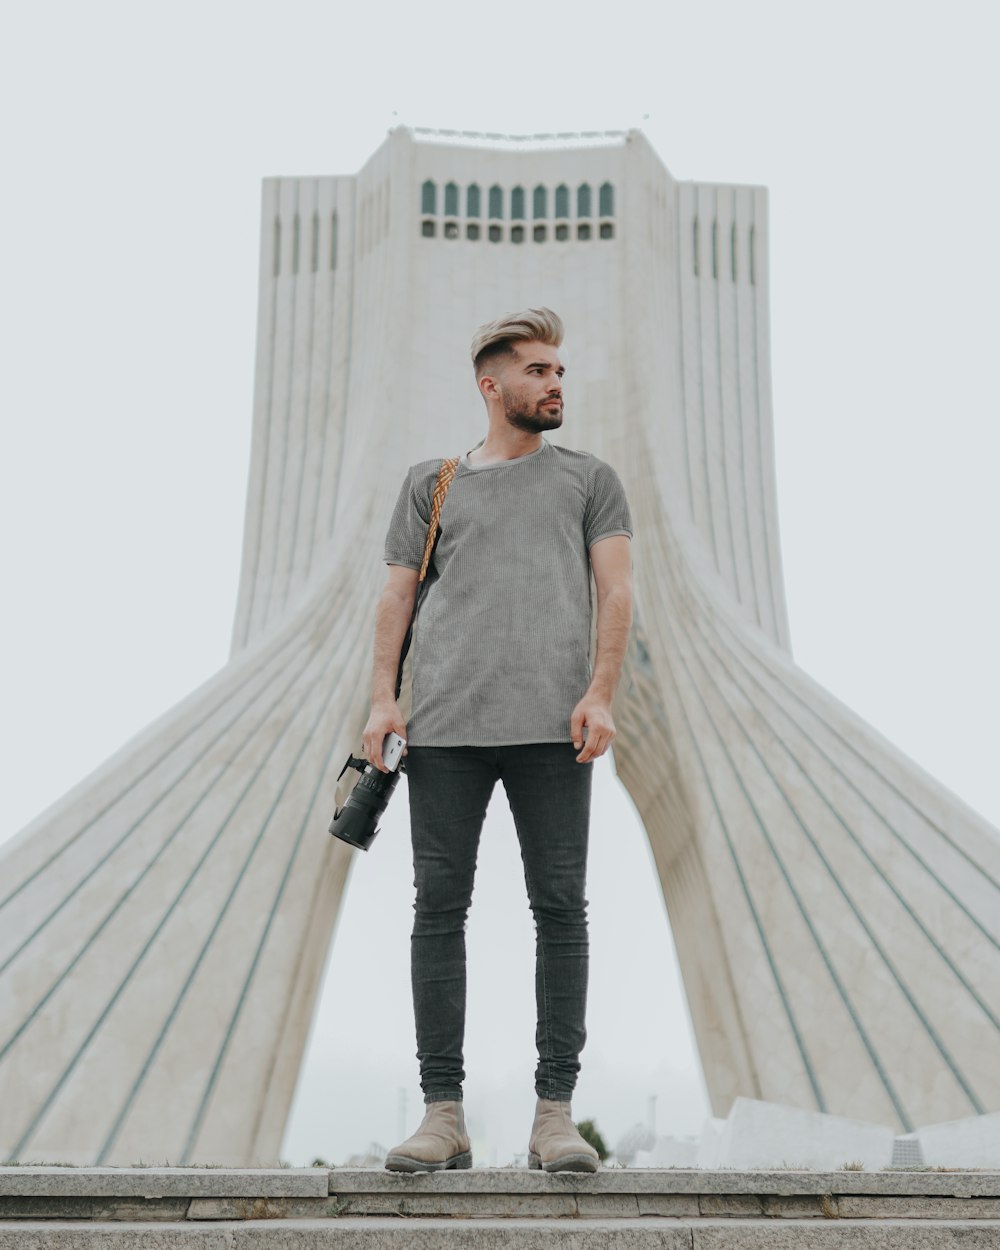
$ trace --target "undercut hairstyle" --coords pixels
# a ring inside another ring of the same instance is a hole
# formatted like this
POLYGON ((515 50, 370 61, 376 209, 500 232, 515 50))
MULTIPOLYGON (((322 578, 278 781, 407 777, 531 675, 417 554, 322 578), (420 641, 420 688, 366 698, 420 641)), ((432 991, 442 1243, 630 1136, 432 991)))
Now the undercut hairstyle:
POLYGON ((471 347, 471 354, 476 376, 481 377, 499 357, 514 357, 516 344, 523 342, 539 342, 558 348, 563 343, 564 327, 561 318, 552 310, 543 307, 529 309, 518 313, 510 314, 480 327, 474 336, 471 347))

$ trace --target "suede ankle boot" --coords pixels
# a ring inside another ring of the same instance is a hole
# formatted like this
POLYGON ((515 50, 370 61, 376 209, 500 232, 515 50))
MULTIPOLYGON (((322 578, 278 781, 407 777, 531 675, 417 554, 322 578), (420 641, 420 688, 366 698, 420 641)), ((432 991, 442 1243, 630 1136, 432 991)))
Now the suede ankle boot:
POLYGON ((465 1127, 463 1106, 460 1101, 441 1100, 428 1102, 422 1122, 414 1134, 387 1154, 384 1165, 386 1169, 405 1172, 418 1172, 448 1169, 466 1169, 472 1167, 471 1146, 465 1127))
POLYGON ((601 1164, 597 1151, 582 1138, 572 1121, 569 1101, 538 1099, 528 1150, 529 1168, 549 1171, 576 1171, 595 1172, 601 1164))

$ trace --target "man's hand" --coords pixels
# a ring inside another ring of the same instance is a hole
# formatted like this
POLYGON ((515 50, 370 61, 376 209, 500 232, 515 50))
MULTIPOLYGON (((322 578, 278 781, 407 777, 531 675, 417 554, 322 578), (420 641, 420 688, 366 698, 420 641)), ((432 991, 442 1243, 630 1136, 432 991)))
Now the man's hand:
POLYGON ((572 713, 570 725, 573 744, 577 749, 584 748, 576 758, 576 762, 586 762, 602 755, 613 740, 616 734, 609 702, 600 696, 588 692, 580 701, 572 713), (586 745, 583 744, 583 729, 585 725, 588 730, 586 745))
MULTIPOLYGON (((382 745, 386 736, 391 730, 406 739, 406 724, 401 714, 398 703, 395 699, 387 699, 373 702, 369 718, 364 730, 362 739, 365 758, 382 772, 389 773, 382 759, 382 745)), ((408 752, 404 749, 404 755, 408 752)))

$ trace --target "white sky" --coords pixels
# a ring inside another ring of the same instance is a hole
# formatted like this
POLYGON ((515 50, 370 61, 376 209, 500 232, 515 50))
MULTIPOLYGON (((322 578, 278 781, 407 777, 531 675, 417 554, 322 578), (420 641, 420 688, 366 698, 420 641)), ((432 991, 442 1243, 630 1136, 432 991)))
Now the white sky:
MULTIPOLYGON (((4 261, 0 297, 4 439, 0 469, 5 607, 2 620, 2 840, 225 662, 235 598, 250 437, 261 177, 354 172, 395 123, 515 132, 642 127, 676 178, 764 184, 770 188, 772 360, 782 548, 795 657, 807 671, 995 824, 1000 824, 998 606, 998 317, 997 6, 992 3, 799 2, 530 5, 325 5, 314 2, 125 4, 95 0, 8 9, 0 42, 4 261)), ((660 1132, 698 1133, 706 1105, 649 854, 605 760, 598 771, 590 897, 594 959, 588 1044, 574 1114, 592 1115, 613 1142, 657 1099, 660 1132)), ((409 883, 401 797, 371 854, 356 865, 283 1154, 292 1161, 342 1160, 374 1139, 390 1146, 399 1136, 399 1088, 409 1090, 408 1132, 419 1110, 412 1040, 393 1027, 408 1006, 409 883)), ((491 807, 471 925, 467 1105, 481 1163, 502 1162, 524 1147, 532 1104, 532 936, 507 815, 491 807)))

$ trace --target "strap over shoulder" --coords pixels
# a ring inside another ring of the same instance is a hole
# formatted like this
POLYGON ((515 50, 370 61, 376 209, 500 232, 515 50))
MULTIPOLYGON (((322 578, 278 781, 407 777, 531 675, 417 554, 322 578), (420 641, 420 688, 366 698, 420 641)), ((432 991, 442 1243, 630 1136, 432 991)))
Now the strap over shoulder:
POLYGON ((437 533, 442 504, 456 472, 460 457, 444 459, 439 471, 432 497, 432 510, 422 563, 417 584, 424 582, 437 533))
POLYGON ((440 513, 445 496, 456 472, 460 457, 455 457, 444 460, 439 471, 432 498, 432 510, 422 564, 418 579, 418 590, 410 622, 402 643, 394 697, 399 698, 402 685, 404 663, 410 647, 414 623, 422 596, 427 588, 419 589, 425 579, 438 530, 440 513))

